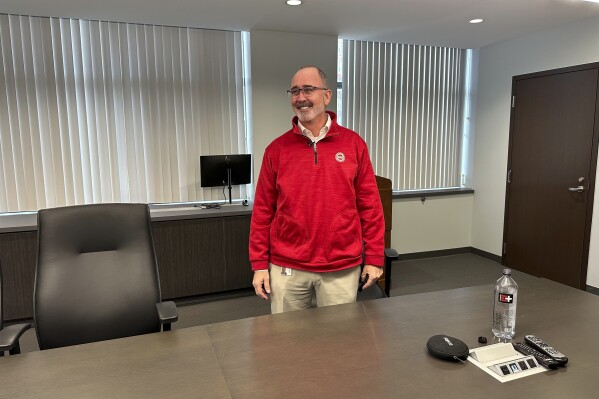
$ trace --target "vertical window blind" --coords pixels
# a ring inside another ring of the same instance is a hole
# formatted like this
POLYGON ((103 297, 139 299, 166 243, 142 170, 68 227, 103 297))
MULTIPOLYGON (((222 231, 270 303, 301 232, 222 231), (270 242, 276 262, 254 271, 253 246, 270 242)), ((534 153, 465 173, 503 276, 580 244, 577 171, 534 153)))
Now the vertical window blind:
POLYGON ((464 106, 466 50, 459 49, 348 40, 343 40, 342 92, 342 118, 345 126, 359 133, 368 144, 375 173, 392 180, 394 190, 416 190, 459 187, 461 175, 462 112, 464 106))
MULTIPOLYGON (((242 33, 199 29, 54 18, 0 15, 0 212, 29 210, 66 205, 107 202, 178 202, 221 199, 223 194, 221 189, 201 189, 200 184, 199 155, 247 153, 247 131, 244 115, 244 95, 242 33)), ((234 197, 246 197, 245 186, 235 187, 234 197)))

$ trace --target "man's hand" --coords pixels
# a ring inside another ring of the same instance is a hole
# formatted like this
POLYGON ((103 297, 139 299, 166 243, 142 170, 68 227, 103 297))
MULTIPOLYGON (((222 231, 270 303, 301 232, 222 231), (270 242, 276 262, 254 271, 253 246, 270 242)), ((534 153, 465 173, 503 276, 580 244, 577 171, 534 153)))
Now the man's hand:
MULTIPOLYGON (((368 275, 368 281, 364 284, 363 289, 365 289, 377 282, 380 277, 383 273, 383 268, 381 267, 370 265, 364 265, 361 275, 361 280, 364 280, 368 275)), ((255 276, 254 279, 255 281, 255 276)))
POLYGON ((265 270, 258 270, 254 271, 253 284, 256 294, 257 295, 266 300, 268 300, 268 294, 270 294, 270 283, 269 272, 266 268, 265 270))

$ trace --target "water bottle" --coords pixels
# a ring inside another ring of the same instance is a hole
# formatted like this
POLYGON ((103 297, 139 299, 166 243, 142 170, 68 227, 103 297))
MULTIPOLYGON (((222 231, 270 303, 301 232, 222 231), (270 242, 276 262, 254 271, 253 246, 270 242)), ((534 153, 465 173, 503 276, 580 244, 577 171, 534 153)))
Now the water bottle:
POLYGON ((497 280, 494 290, 494 299, 493 314, 492 331, 495 337, 504 340, 511 340, 515 333, 516 313, 518 286, 511 276, 511 269, 507 268, 503 270, 503 276, 497 280))

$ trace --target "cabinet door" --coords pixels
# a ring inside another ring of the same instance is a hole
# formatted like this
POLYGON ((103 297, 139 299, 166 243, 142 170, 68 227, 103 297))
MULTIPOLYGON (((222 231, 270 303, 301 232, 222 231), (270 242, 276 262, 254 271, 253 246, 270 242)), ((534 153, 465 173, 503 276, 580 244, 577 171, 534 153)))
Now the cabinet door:
POLYGON ((223 224, 221 218, 207 218, 157 222, 152 223, 152 228, 161 284, 162 295, 163 299, 172 299, 197 295, 225 290, 224 263, 224 239, 223 224))
POLYGON ((33 317, 33 291, 35 275, 37 247, 37 231, 26 231, 24 232, 18 232, 4 233, 0 234, 0 261, 3 272, 3 297, 1 302, 3 307, 3 316, 5 321, 9 320, 29 318, 33 317))
POLYGON ((181 298, 251 287, 252 277, 248 251, 250 215, 154 222, 152 227, 161 282, 163 299, 181 298))
POLYGON ((251 216, 235 216, 231 217, 223 218, 225 237, 225 270, 227 290, 246 288, 252 287, 252 282, 253 274, 249 260, 249 254, 248 250, 250 225, 251 216))

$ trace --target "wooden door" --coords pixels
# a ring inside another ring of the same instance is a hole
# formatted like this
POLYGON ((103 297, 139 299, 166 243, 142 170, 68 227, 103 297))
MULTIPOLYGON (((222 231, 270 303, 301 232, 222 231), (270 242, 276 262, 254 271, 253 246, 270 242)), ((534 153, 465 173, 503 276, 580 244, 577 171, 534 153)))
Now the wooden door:
POLYGON ((597 152, 597 131, 595 120, 598 115, 597 101, 598 63, 583 66, 514 77, 506 196, 503 265, 537 276, 547 278, 578 288, 585 288, 597 152))

